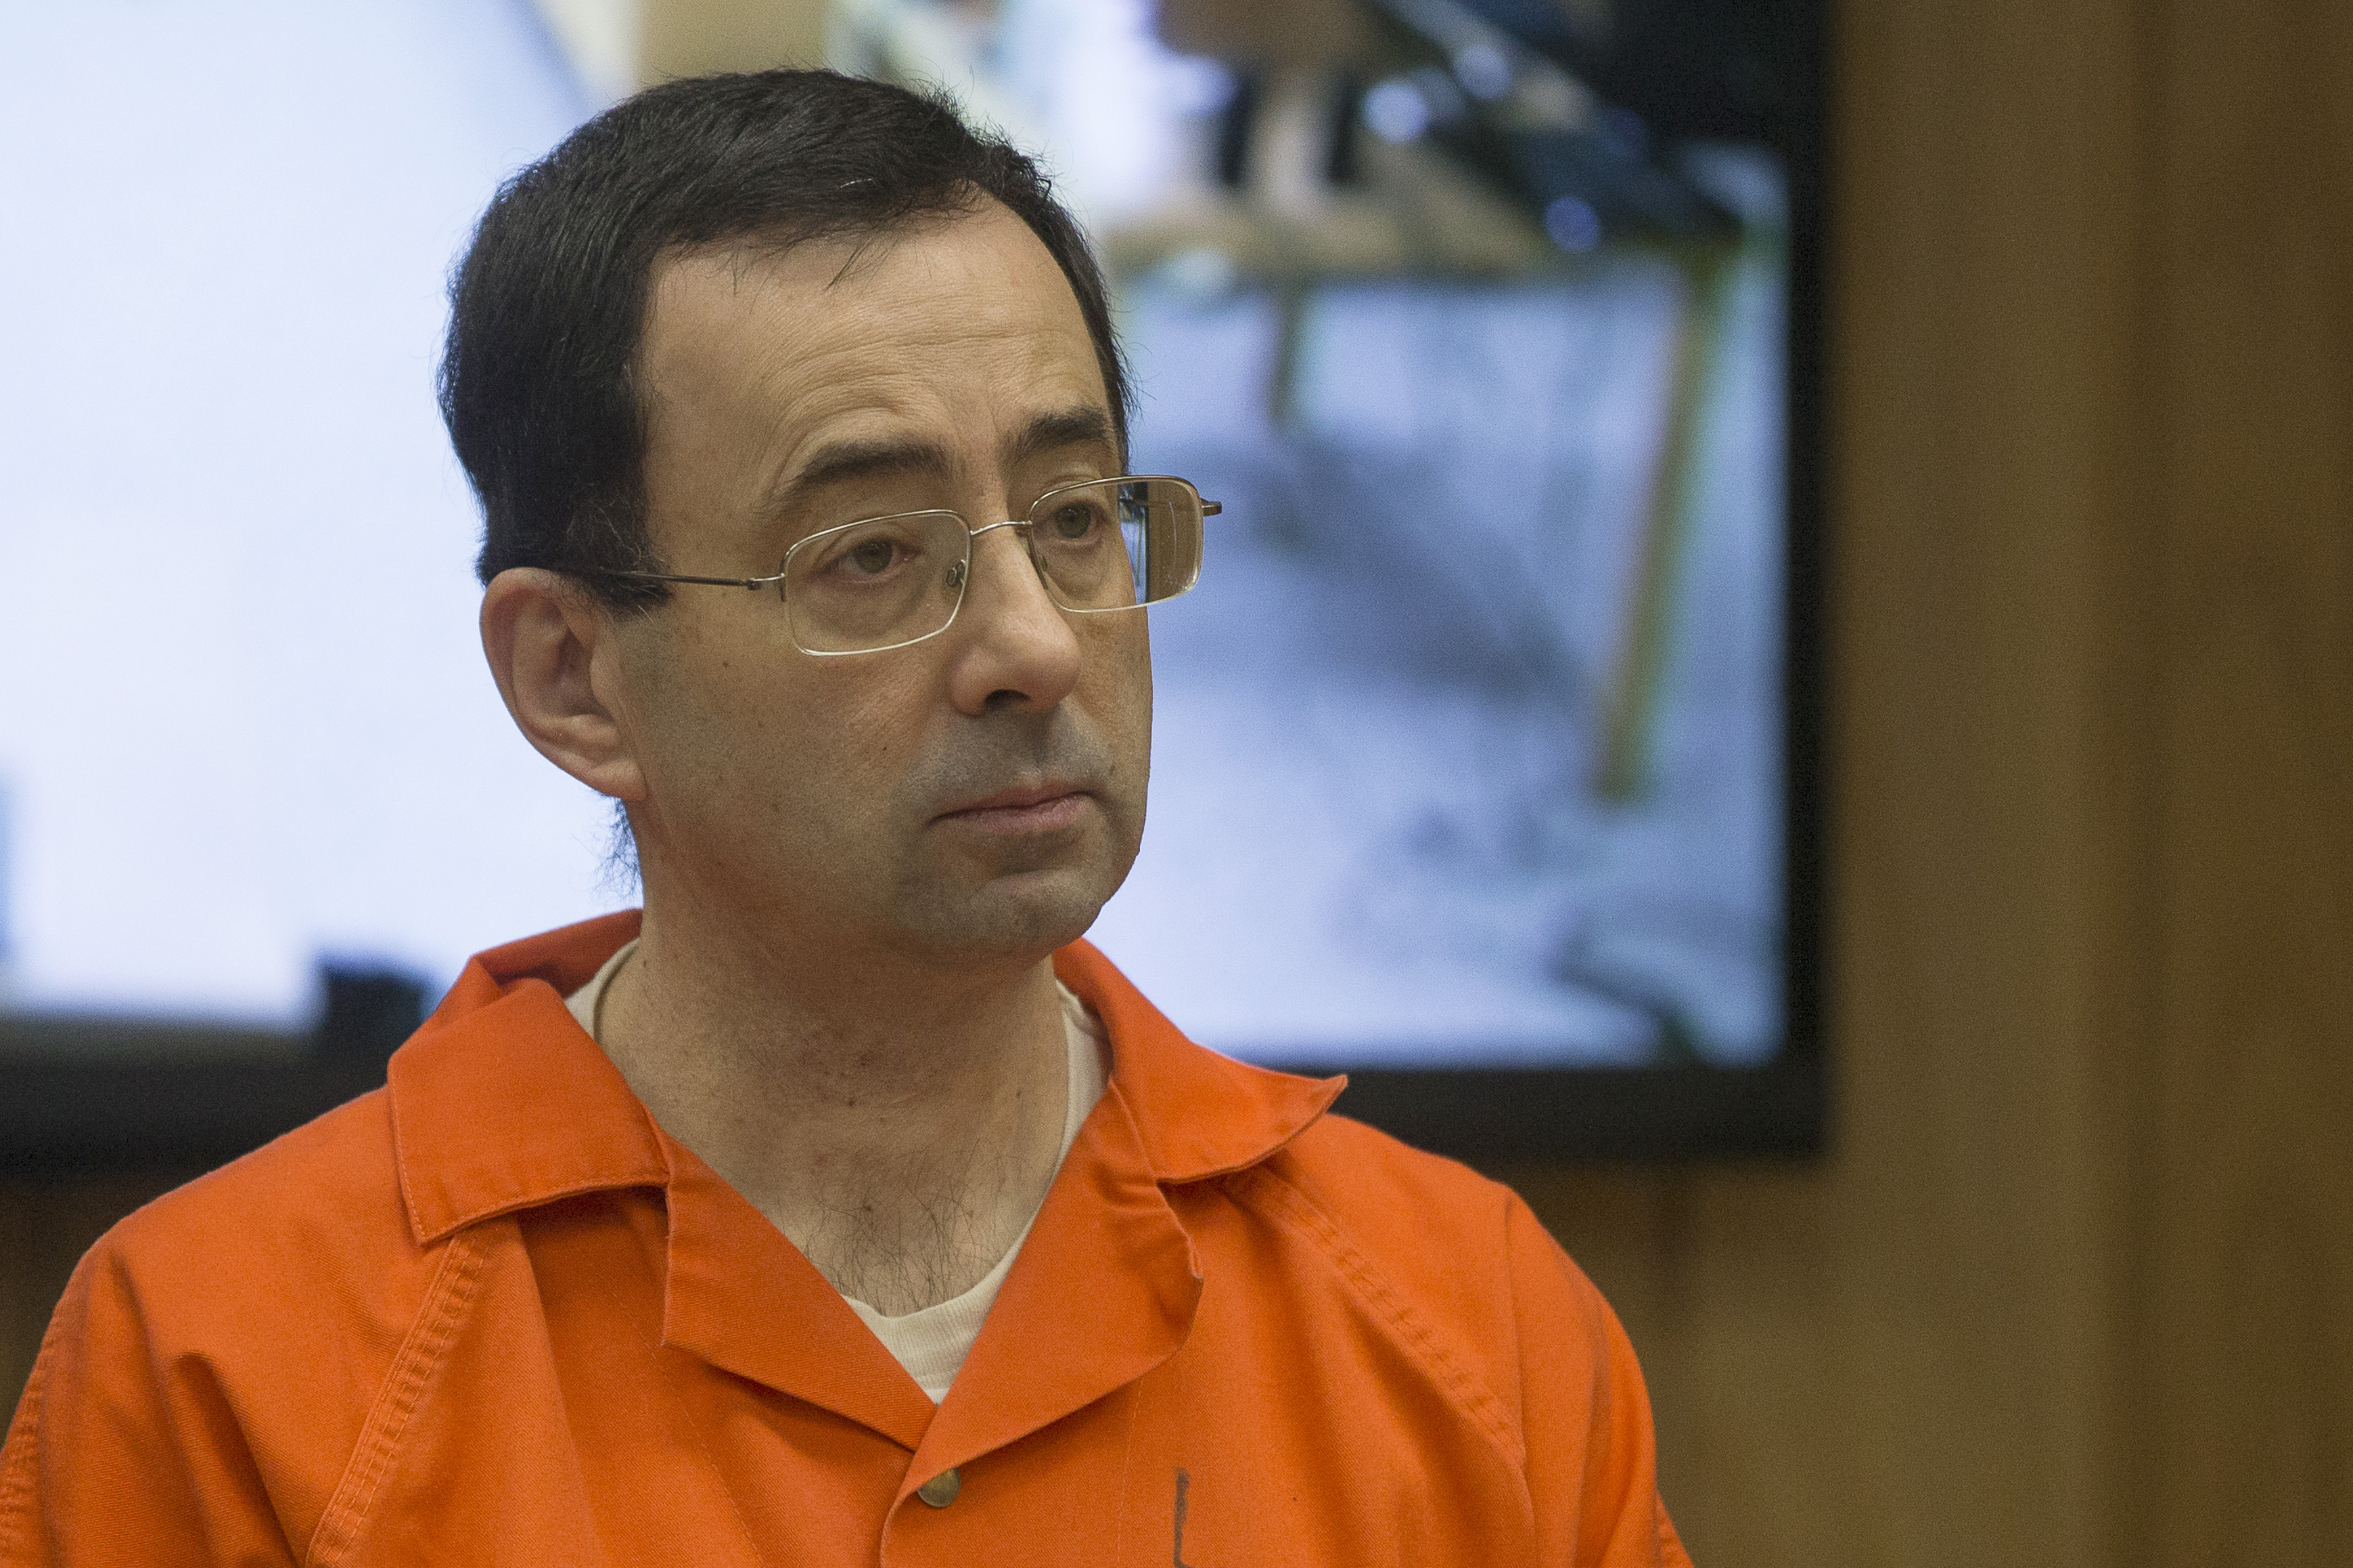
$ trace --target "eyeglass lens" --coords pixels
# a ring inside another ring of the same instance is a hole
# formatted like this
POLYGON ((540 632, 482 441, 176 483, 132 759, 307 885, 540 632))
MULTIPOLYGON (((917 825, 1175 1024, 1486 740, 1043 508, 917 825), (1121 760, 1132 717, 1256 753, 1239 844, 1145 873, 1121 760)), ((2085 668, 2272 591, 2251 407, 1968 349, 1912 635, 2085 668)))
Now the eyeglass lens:
MULTIPOLYGON (((827 531, 801 542, 786 558, 780 585, 795 643, 811 653, 868 652, 918 640, 942 630, 955 615, 968 574, 972 534, 957 513, 937 510, 888 516, 827 531)), ((1174 597, 1197 583, 1202 554, 1202 507, 1198 492, 1182 479, 1124 478, 1059 489, 1039 499, 1021 531, 1050 598, 1063 609, 1089 613, 1129 608, 1174 597)))

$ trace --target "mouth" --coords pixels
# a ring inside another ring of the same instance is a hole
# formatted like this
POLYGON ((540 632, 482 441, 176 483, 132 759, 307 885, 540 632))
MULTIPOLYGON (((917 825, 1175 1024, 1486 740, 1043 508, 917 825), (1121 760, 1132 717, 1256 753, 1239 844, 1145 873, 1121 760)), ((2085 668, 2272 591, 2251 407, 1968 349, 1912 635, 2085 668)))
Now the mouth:
POLYGON ((1049 781, 1042 784, 1001 791, 942 813, 938 820, 989 833, 1029 833, 1052 831, 1075 825, 1092 801, 1092 794, 1082 786, 1061 781, 1049 781))

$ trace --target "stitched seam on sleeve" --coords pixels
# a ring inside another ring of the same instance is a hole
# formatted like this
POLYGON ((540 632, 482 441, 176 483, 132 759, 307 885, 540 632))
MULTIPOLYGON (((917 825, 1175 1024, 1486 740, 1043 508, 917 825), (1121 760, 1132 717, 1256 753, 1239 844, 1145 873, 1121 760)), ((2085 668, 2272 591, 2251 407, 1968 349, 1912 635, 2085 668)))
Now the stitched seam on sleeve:
POLYGON ((372 1506, 400 1450, 411 1417, 420 1406, 473 1304, 483 1257, 470 1231, 452 1236, 419 1313, 386 1374, 339 1486, 313 1534, 305 1562, 319 1568, 347 1560, 358 1543, 372 1506))
POLYGON ((0 1470, 0 1546, 27 1539, 17 1531, 27 1524, 37 1487, 37 1468, 46 1378, 61 1335, 59 1315, 53 1313, 20 1399, 18 1415, 5 1438, 6 1468, 0 1470))
POLYGON ((1427 1365, 1516 1471, 1525 1465, 1525 1447, 1497 1397, 1476 1374, 1462 1367, 1410 1305, 1398 1298, 1371 1264, 1349 1242, 1335 1222, 1288 1183, 1260 1165, 1226 1178, 1228 1184, 1251 1188, 1278 1216, 1307 1235, 1323 1249, 1359 1297, 1414 1355, 1427 1365))

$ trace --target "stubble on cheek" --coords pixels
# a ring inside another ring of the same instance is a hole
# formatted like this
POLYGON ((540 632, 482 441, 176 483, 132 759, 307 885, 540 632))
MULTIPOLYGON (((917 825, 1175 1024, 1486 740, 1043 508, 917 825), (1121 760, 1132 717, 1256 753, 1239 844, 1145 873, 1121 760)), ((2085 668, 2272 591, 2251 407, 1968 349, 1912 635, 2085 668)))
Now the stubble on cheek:
POLYGON ((928 735, 923 756, 901 780, 893 818, 915 826, 893 889, 897 921, 923 942, 1011 949, 1059 946, 1082 934, 1126 876, 1141 842, 1149 765, 1150 692, 1148 650, 1137 636, 1107 639, 1113 646, 1088 650, 1099 662, 1077 699, 1043 714, 1007 712, 948 720, 928 735), (959 834, 938 815, 955 805, 1045 778, 1077 783, 1092 796, 1092 807, 1069 833, 994 844, 959 834))
POLYGON ((1078 692, 1048 712, 958 713, 897 682, 846 679, 860 670, 830 666, 813 681, 797 680, 717 635, 677 628, 646 647, 638 682, 656 813, 675 870, 729 914, 809 942, 866 943, 934 954, 1056 947, 1082 933, 1125 876, 1140 843, 1149 763, 1151 687, 1147 648, 1140 635, 1106 636, 1087 649, 1091 665, 1078 692), (1076 782, 1094 795, 1094 807, 1071 833, 993 843, 938 821, 943 812, 1006 789, 1050 778, 1076 782))
POLYGON ((1118 878, 1108 863, 1118 856, 1108 788, 1113 761, 1099 734, 1067 712, 1014 717, 950 728, 902 779, 890 814, 902 830, 892 888, 893 919, 913 940, 927 944, 1008 949, 1061 944, 1082 931, 1118 878), (1095 805, 1076 826, 1060 833, 995 839, 961 829, 940 815, 953 806, 1043 778, 1079 780, 1095 795, 1095 805))
POLYGON ((841 842, 839 814, 824 798, 821 750, 804 721, 813 705, 765 664, 776 650, 746 642, 739 627, 701 626, 697 613, 717 615, 724 606, 687 601, 631 649, 632 741, 642 754, 649 789, 649 810, 659 842, 647 869, 664 869, 684 895, 729 916, 768 923, 798 916, 829 919, 842 912, 825 910, 829 886, 847 879, 848 846, 841 842))

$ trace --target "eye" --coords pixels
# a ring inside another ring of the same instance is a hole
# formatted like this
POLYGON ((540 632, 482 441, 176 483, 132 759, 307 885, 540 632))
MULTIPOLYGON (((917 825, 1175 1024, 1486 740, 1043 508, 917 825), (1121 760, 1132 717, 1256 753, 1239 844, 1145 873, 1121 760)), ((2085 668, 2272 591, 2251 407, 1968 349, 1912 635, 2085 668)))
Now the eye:
POLYGON ((897 552, 893 542, 886 538, 871 536, 859 541, 844 552, 842 559, 846 569, 855 574, 878 574, 889 569, 893 563, 897 552))
POLYGON ((1055 537, 1063 541, 1077 541, 1084 539, 1099 521, 1096 509, 1083 502, 1073 501, 1057 509, 1050 519, 1049 526, 1055 537))

